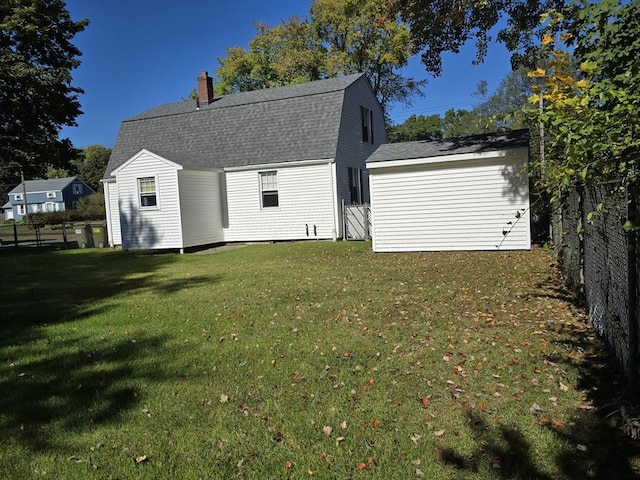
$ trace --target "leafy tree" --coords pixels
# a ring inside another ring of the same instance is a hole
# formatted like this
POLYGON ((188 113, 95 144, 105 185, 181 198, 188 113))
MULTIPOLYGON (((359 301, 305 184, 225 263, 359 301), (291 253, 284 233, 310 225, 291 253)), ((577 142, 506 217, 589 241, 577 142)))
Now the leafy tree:
POLYGON ((101 189, 101 185, 100 181, 103 177, 111 154, 111 149, 98 145, 89 145, 83 152, 83 160, 79 167, 78 176, 84 181, 93 189, 97 192, 101 189))
POLYGON ((361 72, 367 74, 378 99, 384 108, 395 102, 409 103, 414 95, 419 95, 426 80, 417 80, 399 75, 398 70, 406 65, 411 56, 412 44, 408 29, 393 15, 386 0, 314 0, 310 10, 310 21, 294 17, 272 28, 258 23, 256 36, 250 41, 248 50, 238 47, 227 49, 225 58, 218 58, 219 67, 216 71, 218 93, 231 93, 292 84, 341 75, 361 72))
POLYGON ((100 191, 91 195, 85 196, 79 200, 76 210, 71 210, 70 213, 73 220, 101 220, 106 218, 106 214, 104 192, 100 191))
MULTIPOLYGON (((459 53, 461 47, 471 40, 475 40, 476 50, 476 62, 481 62, 486 55, 491 39, 491 30, 498 26, 501 19, 505 19, 504 26, 500 26, 496 36, 497 41, 503 43, 512 54, 512 64, 514 68, 522 64, 531 65, 538 56, 539 52, 537 41, 542 29, 538 22, 541 14, 552 9, 561 11, 570 3, 566 0, 464 0, 452 1, 430 0, 388 0, 409 26, 414 44, 414 53, 422 52, 422 61, 428 71, 439 76, 442 72, 442 54, 446 52, 459 53)), ((553 25, 556 31, 563 29, 563 24, 553 25)))
POLYGON ((443 116, 443 134, 445 138, 453 138, 497 131, 497 127, 492 122, 490 118, 486 118, 475 112, 462 109, 457 110, 453 109, 448 109, 443 116))
POLYGON ((218 58, 219 67, 216 72, 219 81, 216 87, 218 94, 227 94, 292 84, 319 79, 323 68, 324 55, 319 42, 314 38, 311 24, 295 16, 271 29, 262 23, 258 23, 256 35, 250 42, 249 51, 237 46, 226 50, 227 57, 218 58))
MULTIPOLYGON (((75 118, 81 113, 78 95, 82 90, 72 85, 71 71, 79 65, 80 52, 71 42, 72 38, 88 24, 86 20, 76 22, 72 20, 62 0, 3 0, 0 4, 0 161, 4 166, 19 165, 27 177, 43 176, 46 170, 46 163, 55 166, 62 160, 71 158, 73 150, 68 140, 59 140, 58 136, 62 127, 75 125, 75 118)), ((19 169, 15 168, 12 175, 17 176, 19 169)))
POLYGON ((70 172, 68 169, 60 167, 54 167, 50 165, 47 168, 46 174, 46 178, 48 179, 63 178, 71 176, 70 172))
POLYGON ((403 123, 392 126, 388 129, 388 138, 391 143, 408 141, 429 140, 440 140, 443 136, 443 123, 441 118, 438 114, 429 116, 417 115, 413 115, 406 119, 403 123))
POLYGON ((536 80, 528 75, 528 69, 521 67, 506 75, 501 81, 496 91, 483 102, 472 110, 483 118, 490 119, 498 129, 518 129, 528 127, 530 122, 526 117, 522 108, 528 105, 528 98, 532 95, 536 80))
POLYGON ((407 65, 413 45, 410 34, 406 26, 399 22, 389 9, 386 0, 315 0, 311 6, 311 20, 318 37, 326 51, 326 72, 329 76, 362 72, 367 74, 372 83, 372 87, 385 111, 388 105, 397 102, 410 103, 411 98, 416 95, 421 95, 421 87, 425 85, 426 80, 418 80, 401 76, 396 70, 407 65))
POLYGON ((541 81, 530 101, 537 106, 542 98, 544 109, 533 108, 528 111, 535 120, 542 122, 545 133, 545 148, 556 149, 557 155, 546 155, 533 165, 542 187, 555 194, 561 187, 569 187, 577 183, 595 183, 612 179, 621 179, 631 182, 638 178, 637 159, 640 152, 640 139, 637 128, 640 100, 640 2, 627 2, 612 0, 603 0, 598 3, 582 3, 563 13, 551 12, 545 19, 551 31, 543 37, 542 43, 550 52, 552 60, 545 68, 539 67, 530 74, 541 81), (579 75, 572 69, 569 52, 562 48, 562 41, 566 43, 580 63, 579 75), (567 31, 561 36, 553 36, 553 27, 560 23, 567 25, 567 31))

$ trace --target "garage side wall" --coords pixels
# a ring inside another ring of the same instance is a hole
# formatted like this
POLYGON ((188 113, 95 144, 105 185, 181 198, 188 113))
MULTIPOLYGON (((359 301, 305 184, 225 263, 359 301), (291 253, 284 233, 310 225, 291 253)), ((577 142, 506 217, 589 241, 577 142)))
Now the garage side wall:
POLYGON ((509 250, 530 249, 530 232, 528 179, 522 171, 526 164, 526 155, 518 156, 478 159, 449 162, 445 161, 413 165, 370 169, 373 250, 377 252, 467 250, 509 250), (510 231, 504 236, 503 231, 510 231))

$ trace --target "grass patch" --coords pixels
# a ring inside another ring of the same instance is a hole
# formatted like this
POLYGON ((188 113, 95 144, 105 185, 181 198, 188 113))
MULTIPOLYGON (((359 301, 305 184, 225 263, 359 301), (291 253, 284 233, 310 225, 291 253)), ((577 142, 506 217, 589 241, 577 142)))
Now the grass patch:
POLYGON ((549 258, 543 251, 403 254, 372 254, 368 243, 314 242, 252 246, 216 254, 162 255, 80 250, 42 253, 20 250, 0 253, 2 318, 0 326, 0 422, 4 438, 0 449, 0 472, 4 478, 340 478, 636 478, 638 452, 601 408, 617 375, 582 313, 560 287, 549 258))

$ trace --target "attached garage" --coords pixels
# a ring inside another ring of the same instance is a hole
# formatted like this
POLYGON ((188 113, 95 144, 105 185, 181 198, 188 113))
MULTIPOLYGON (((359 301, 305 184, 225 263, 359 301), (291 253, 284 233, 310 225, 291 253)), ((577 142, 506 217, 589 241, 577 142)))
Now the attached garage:
POLYGON ((423 141, 381 145, 367 160, 370 177, 371 214, 373 250, 377 252, 467 250, 522 250, 531 248, 529 205, 529 186, 526 168, 528 157, 528 132, 523 130, 438 141, 423 141))

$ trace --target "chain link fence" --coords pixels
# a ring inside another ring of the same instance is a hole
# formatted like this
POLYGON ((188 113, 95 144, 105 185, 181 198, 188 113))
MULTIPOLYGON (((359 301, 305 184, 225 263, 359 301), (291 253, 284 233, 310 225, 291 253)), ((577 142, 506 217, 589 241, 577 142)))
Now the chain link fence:
POLYGON ((638 348, 637 341, 638 321, 637 316, 638 306, 637 277, 640 265, 636 260, 637 238, 635 232, 625 230, 624 224, 636 214, 635 199, 627 188, 619 184, 606 184, 595 187, 577 189, 565 198, 554 226, 554 241, 559 247, 560 264, 569 287, 585 301, 593 326, 606 341, 629 379, 632 392, 637 391, 638 375, 637 366, 638 348))

